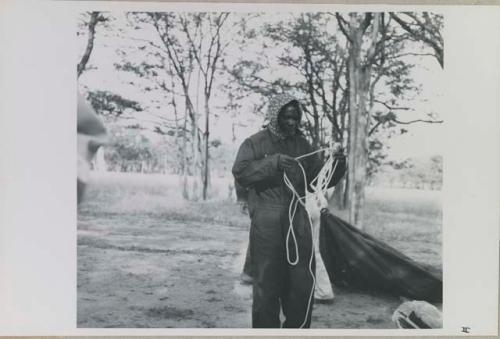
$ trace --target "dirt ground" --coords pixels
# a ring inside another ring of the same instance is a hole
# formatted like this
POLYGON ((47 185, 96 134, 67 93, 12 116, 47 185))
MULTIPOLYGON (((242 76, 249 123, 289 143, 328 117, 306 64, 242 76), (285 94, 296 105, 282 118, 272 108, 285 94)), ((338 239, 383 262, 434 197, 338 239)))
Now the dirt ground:
MULTIPOLYGON (((111 197, 96 191, 90 192, 91 202, 79 209, 78 222, 78 328, 104 328, 108 327, 127 328, 247 328, 251 326, 251 286, 240 284, 239 277, 243 264, 248 236, 248 227, 228 222, 218 222, 217 219, 196 221, 170 211, 162 212, 155 209, 128 208, 126 213, 115 207, 96 209, 98 202, 106 201, 112 206, 111 197)), ((395 328, 390 316, 401 302, 398 298, 365 294, 334 288, 335 300, 330 304, 314 304, 312 320, 312 328, 395 328)), ((419 253, 435 252, 434 245, 422 249, 419 253)), ((225 212, 237 214, 237 208, 225 212)), ((220 220, 231 220, 229 216, 220 220)), ((441 258, 433 258, 438 263, 441 258)))

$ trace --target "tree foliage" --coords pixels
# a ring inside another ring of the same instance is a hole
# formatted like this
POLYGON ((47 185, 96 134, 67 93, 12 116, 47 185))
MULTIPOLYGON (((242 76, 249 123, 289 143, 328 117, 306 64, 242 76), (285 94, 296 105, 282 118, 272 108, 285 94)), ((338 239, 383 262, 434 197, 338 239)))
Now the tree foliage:
POLYGON ((122 96, 108 91, 96 90, 88 93, 88 99, 90 103, 97 113, 102 115, 118 117, 128 110, 137 111, 142 111, 143 109, 139 102, 125 98, 122 96))
MULTIPOLYGON (((231 120, 233 140, 237 139, 238 130, 249 117, 261 117, 270 96, 287 91, 300 99, 304 110, 303 131, 315 147, 325 147, 333 141, 342 143, 350 158, 348 182, 339 184, 338 201, 340 207, 362 195, 362 189, 387 161, 387 139, 406 133, 414 123, 441 123, 434 112, 419 111, 415 108, 421 92, 420 83, 413 77, 422 58, 434 58, 443 66, 442 16, 434 13, 332 13, 324 12, 282 13, 274 17, 265 13, 157 12, 131 12, 126 14, 127 25, 113 32, 123 42, 116 49, 115 69, 121 74, 126 74, 125 84, 143 92, 148 102, 138 102, 107 91, 93 91, 88 98, 103 114, 122 117, 124 111, 148 113, 154 123, 153 132, 174 142, 170 158, 176 159, 181 176, 197 174, 203 185, 203 196, 207 196, 210 172, 209 161, 216 158, 227 166, 221 150, 235 149, 210 136, 212 121, 221 118, 231 120)), ((109 19, 109 14, 87 14, 83 31, 91 32, 101 17, 109 19)), ((357 205, 362 210, 362 198, 357 205)), ((212 161, 214 167, 222 168, 212 161)))
POLYGON ((439 63, 441 67, 444 67, 444 43, 442 35, 443 25, 443 19, 442 15, 438 15, 428 12, 417 13, 411 12, 395 13, 391 12, 390 17, 395 20, 406 33, 404 38, 427 45, 432 49, 433 54, 432 54, 439 63))
MULTIPOLYGON (((99 23, 103 23, 108 21, 108 18, 106 16, 99 12, 94 11, 94 12, 87 13, 89 17, 88 21, 84 21, 80 26, 84 30, 86 30, 87 40, 85 49, 77 66, 77 75, 78 77, 83 73, 86 68, 92 52, 94 45, 95 36, 96 32, 96 28, 99 23)), ((77 34, 84 34, 81 29, 77 34)))
MULTIPOLYGON (((156 102, 157 108, 164 107, 159 114, 159 124, 154 130, 161 134, 168 134, 173 128, 176 132, 177 150, 184 173, 191 172, 195 173, 199 171, 202 184, 202 197, 206 199, 208 190, 210 173, 209 166, 211 142, 210 135, 211 100, 215 81, 227 43, 223 37, 223 29, 230 13, 208 13, 204 12, 184 13, 170 13, 149 12, 147 13, 128 13, 129 24, 137 30, 149 29, 150 33, 147 38, 133 38, 137 43, 138 51, 131 51, 143 57, 130 58, 130 50, 120 52, 123 60, 115 65, 117 70, 130 73, 141 79, 143 91, 159 93, 160 99, 156 102)), ((191 191, 194 198, 199 194, 194 186, 191 191)), ((185 186, 185 196, 188 197, 188 190, 185 186)), ((183 183, 188 184, 187 177, 183 183)), ((193 185, 198 185, 196 179, 193 185)))

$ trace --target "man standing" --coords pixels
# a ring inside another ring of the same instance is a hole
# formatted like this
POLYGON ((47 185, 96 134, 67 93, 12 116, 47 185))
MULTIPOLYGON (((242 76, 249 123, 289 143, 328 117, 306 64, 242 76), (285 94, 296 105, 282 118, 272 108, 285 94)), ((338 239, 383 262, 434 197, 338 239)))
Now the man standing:
MULTIPOLYGON (((298 99, 284 93, 270 100, 267 118, 269 122, 265 129, 247 138, 240 147, 233 168, 233 174, 238 184, 248 189, 248 206, 251 223, 250 246, 253 286, 252 327, 257 328, 309 328, 311 321, 313 282, 310 269, 314 272, 314 261, 310 267, 310 260, 312 253, 312 236, 307 213, 300 204, 293 221, 293 228, 296 235, 297 257, 293 240, 289 239, 290 254, 287 258, 286 237, 289 226, 289 207, 293 192, 284 184, 283 177, 284 171, 299 194, 304 195, 304 179, 296 157, 312 152, 312 148, 299 129, 302 113, 298 99), (280 308, 285 316, 284 324, 280 323, 280 308)), ((306 174, 306 179, 308 183, 313 179, 322 167, 321 159, 316 154, 300 160, 306 174)), ((339 155, 338 164, 329 186, 335 185, 345 173, 345 157, 339 155)))

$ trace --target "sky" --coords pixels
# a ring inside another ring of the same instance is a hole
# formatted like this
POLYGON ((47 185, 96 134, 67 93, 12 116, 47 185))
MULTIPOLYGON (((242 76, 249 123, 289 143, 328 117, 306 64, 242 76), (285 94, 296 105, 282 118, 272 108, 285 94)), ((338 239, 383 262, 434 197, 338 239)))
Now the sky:
MULTIPOLYGON (((150 92, 146 94, 137 88, 137 80, 133 86, 127 84, 134 77, 115 71, 114 63, 121 61, 114 50, 120 48, 133 47, 141 42, 131 41, 127 38, 141 39, 150 37, 154 32, 145 29, 133 30, 127 28, 125 16, 121 13, 113 13, 113 20, 110 24, 111 29, 106 30, 107 37, 103 35, 104 29, 98 30, 94 49, 91 56, 89 64, 96 68, 85 72, 80 78, 80 84, 91 89, 107 90, 148 105, 156 96, 150 92), (118 38, 117 33, 121 31, 126 38, 118 38)), ((387 150, 388 160, 402 160, 409 157, 425 157, 442 153, 444 124, 434 124, 416 123, 411 125, 400 126, 408 129, 408 133, 390 138, 386 143, 389 147, 387 150)), ((444 87, 444 72, 434 58, 428 57, 412 57, 417 59, 418 66, 413 72, 412 77, 422 85, 422 92, 412 103, 416 113, 405 112, 405 121, 417 118, 421 112, 436 112, 441 119, 442 99, 444 87)), ((237 143, 242 142, 245 137, 259 130, 264 122, 262 118, 249 113, 241 112, 240 117, 243 126, 237 126, 237 143)), ((212 137, 217 138, 225 142, 230 142, 232 138, 232 119, 223 115, 212 119, 212 137)), ((237 58, 239 52, 229 45, 226 59, 237 58)), ((222 98, 216 93, 212 100, 212 108, 224 104, 222 98)), ((86 36, 79 36, 79 53, 82 52, 86 42, 86 36)), ((142 114, 144 120, 153 120, 147 112, 135 115, 139 118, 142 114)), ((266 18, 266 23, 270 20, 279 20, 280 16, 275 15, 271 18, 266 18)), ((153 139, 158 136, 152 133, 147 135, 153 139)), ((163 109, 160 104, 160 109, 156 112, 161 114, 163 109)), ((151 107, 148 112, 152 112, 156 109, 151 107)), ((287 12, 280 15, 287 16, 287 12)), ((259 25, 258 20, 254 25, 259 25)))

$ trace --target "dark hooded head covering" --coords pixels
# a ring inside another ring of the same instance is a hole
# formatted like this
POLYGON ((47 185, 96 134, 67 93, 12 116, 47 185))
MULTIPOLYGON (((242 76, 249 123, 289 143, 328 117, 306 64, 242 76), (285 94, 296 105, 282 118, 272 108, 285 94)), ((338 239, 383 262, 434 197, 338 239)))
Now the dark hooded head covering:
MULTIPOLYGON (((267 127, 272 133, 280 138, 284 139, 285 136, 280 129, 278 123, 278 116, 282 108, 288 104, 292 102, 299 102, 295 97, 289 94, 280 94, 275 96, 271 99, 269 104, 267 113, 266 118, 268 121, 267 127)), ((299 110, 299 121, 301 118, 301 110, 299 110)))

